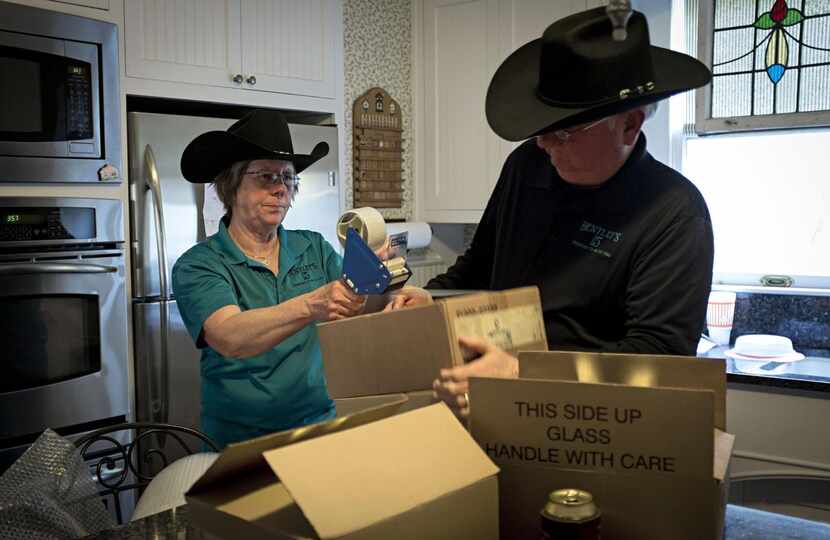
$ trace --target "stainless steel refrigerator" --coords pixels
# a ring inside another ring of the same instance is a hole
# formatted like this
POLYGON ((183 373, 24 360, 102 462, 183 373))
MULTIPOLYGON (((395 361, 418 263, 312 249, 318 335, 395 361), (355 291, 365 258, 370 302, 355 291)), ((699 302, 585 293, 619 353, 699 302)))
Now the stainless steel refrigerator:
MULTIPOLYGON (((170 272, 178 257, 196 243, 204 240, 211 230, 210 207, 205 211, 206 185, 189 183, 181 176, 179 163, 184 147, 197 135, 212 130, 224 130, 235 120, 134 112, 128 114, 128 126, 132 243, 133 312, 136 412, 137 421, 162 422, 198 428, 200 415, 200 355, 184 326, 172 290, 170 272)), ((337 250, 336 221, 340 213, 336 127, 292 124, 290 128, 295 152, 308 154, 317 142, 326 141, 331 149, 327 156, 302 172, 299 193, 283 224, 290 229, 308 229, 320 232, 337 250)), ((212 201, 208 187, 208 208, 212 201)))

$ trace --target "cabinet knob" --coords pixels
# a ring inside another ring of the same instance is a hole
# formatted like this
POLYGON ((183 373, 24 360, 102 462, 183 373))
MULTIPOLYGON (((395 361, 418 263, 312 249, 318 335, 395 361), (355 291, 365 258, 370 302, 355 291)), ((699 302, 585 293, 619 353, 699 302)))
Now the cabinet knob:
POLYGON ((255 85, 256 83, 256 77, 252 75, 251 75, 247 77, 246 82, 251 85, 255 85))
POLYGON ((234 83, 239 84, 240 84, 243 82, 243 78, 242 74, 236 74, 232 79, 234 83))

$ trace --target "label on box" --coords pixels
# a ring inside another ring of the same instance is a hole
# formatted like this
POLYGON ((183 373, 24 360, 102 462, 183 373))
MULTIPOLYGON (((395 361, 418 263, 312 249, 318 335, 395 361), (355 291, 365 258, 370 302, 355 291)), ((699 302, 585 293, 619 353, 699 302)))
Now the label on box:
MULTIPOLYGON (((493 304, 467 310, 461 308, 455 313, 454 324, 455 335, 462 337, 477 337, 486 339, 502 349, 509 351, 515 350, 520 347, 545 341, 544 327, 539 323, 543 320, 538 306, 528 305, 499 309, 497 305, 493 304)), ((468 351, 464 351, 464 358, 467 360, 473 355, 468 351)))
POLYGON ((521 379, 470 379, 470 432, 485 452, 501 469, 499 480, 500 490, 511 495, 501 499, 500 519, 503 538, 531 538, 537 531, 539 510, 552 490, 564 488, 584 489, 592 494, 602 513, 602 535, 620 539, 693 539, 710 537, 715 528, 716 514, 715 483, 713 479, 713 391, 521 379))

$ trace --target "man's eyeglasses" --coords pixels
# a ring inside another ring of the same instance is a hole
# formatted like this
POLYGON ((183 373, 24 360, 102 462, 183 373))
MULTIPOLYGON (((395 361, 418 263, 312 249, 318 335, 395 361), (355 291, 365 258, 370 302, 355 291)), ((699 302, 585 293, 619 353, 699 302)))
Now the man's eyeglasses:
POLYGON ((276 173, 268 171, 258 171, 249 171, 244 174, 255 176, 258 183, 261 188, 267 188, 272 187, 281 183, 289 190, 293 190, 297 188, 300 181, 300 177, 292 173, 276 173))
POLYGON ((551 132, 554 135, 560 140, 564 142, 568 141, 571 137, 579 133, 587 130, 595 126, 608 120, 611 117, 606 117, 601 119, 583 126, 579 126, 571 128, 558 130, 551 132))

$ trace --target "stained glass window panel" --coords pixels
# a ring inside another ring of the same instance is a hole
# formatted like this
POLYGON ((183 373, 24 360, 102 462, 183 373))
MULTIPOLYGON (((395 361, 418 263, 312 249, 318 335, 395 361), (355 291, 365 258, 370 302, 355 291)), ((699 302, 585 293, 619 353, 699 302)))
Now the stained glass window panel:
MULTIPOLYGON (((743 127, 764 128, 762 117, 770 118, 795 113, 830 111, 830 0, 711 0, 711 25, 708 30, 713 78, 710 93, 709 118, 759 117, 758 121, 744 122, 743 127)), ((780 118, 775 120, 773 127, 785 127, 780 118)), ((828 124, 830 116, 812 123, 828 124)), ((806 125, 802 114, 798 125, 806 125)))
POLYGON ((802 71, 800 103, 799 110, 804 112, 813 111, 825 111, 830 110, 830 66, 825 65, 823 66, 804 68, 802 71))
POLYGON ((718 117, 743 116, 749 115, 751 110, 750 102, 744 98, 751 89, 752 76, 748 74, 741 75, 731 75, 718 78, 719 84, 713 85, 712 92, 712 117, 718 117))

